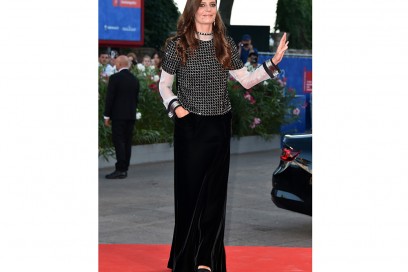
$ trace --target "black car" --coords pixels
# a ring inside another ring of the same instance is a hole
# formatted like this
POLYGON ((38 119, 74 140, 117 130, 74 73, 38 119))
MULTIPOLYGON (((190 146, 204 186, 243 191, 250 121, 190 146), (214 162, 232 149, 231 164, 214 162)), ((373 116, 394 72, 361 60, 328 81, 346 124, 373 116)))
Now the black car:
POLYGON ((312 134, 303 134, 299 135, 284 135, 282 142, 282 151, 279 165, 272 175, 272 187, 271 196, 273 202, 277 207, 312 216, 312 134))

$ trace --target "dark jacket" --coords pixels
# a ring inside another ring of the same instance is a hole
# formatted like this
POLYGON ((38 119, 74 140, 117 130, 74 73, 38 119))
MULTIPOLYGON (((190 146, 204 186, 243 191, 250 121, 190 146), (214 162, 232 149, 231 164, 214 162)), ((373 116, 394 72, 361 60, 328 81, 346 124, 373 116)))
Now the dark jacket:
POLYGON ((128 69, 124 69, 119 72, 114 74, 109 77, 108 88, 106 96, 106 100, 105 107, 104 116, 108 117, 112 120, 136 120, 136 110, 138 102, 139 88, 139 81, 128 69))

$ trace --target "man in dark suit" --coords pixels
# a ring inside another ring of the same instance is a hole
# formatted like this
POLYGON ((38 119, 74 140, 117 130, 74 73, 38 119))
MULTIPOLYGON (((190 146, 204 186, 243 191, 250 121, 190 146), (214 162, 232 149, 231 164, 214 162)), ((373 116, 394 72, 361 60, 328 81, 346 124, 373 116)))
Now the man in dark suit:
POLYGON ((105 125, 112 127, 112 138, 115 149, 116 157, 117 161, 115 165, 115 171, 105 176, 108 179, 119 179, 126 178, 131 156, 132 136, 136 118, 136 110, 138 101, 139 89, 139 81, 128 69, 130 65, 129 59, 126 56, 122 55, 116 58, 115 65, 118 72, 110 76, 109 80, 104 113, 105 125))

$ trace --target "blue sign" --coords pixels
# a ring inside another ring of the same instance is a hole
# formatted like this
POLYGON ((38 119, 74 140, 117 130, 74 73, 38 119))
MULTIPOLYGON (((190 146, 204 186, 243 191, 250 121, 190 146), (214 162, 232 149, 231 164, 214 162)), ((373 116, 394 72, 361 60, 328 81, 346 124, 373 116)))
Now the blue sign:
POLYGON ((99 0, 99 41, 108 41, 117 44, 121 42, 130 43, 143 44, 143 4, 142 0, 99 0))
MULTIPOLYGON (((279 66, 282 71, 279 77, 282 78, 286 78, 286 88, 293 88, 296 90, 296 94, 301 95, 305 95, 305 98, 307 106, 305 110, 306 118, 305 122, 306 126, 305 129, 310 131, 312 127, 311 104, 311 93, 305 90, 305 79, 307 79, 305 76, 305 72, 312 72, 312 56, 290 55, 285 55, 281 62, 280 61, 279 66)), ((258 60, 259 63, 263 63, 264 61, 273 57, 273 54, 268 52, 258 52, 259 55, 258 60)))

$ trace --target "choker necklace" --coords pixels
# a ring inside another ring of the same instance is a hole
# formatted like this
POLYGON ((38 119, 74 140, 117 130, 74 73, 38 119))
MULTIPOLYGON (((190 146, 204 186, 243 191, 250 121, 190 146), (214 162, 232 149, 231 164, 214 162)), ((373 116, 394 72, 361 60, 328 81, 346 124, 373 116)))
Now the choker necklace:
POLYGON ((213 35, 213 32, 207 33, 195 31, 197 34, 207 36, 213 35))

